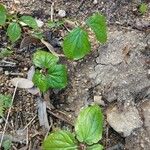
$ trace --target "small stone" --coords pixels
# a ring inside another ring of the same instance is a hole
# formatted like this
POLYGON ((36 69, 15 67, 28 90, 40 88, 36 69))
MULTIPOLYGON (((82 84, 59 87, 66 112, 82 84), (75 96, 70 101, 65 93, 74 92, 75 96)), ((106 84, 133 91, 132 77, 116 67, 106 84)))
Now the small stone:
POLYGON ((98 104, 102 106, 105 106, 105 104, 103 100, 102 101, 102 96, 94 96, 94 101, 97 105, 98 104))
POLYGON ((61 17, 62 18, 66 16, 66 11, 64 10, 59 10, 58 14, 60 18, 61 17))
POLYGON ((93 4, 97 4, 99 2, 97 0, 93 0, 93 4))
POLYGON ((25 66, 24 71, 27 71, 29 69, 26 67, 25 66))
POLYGON ((9 72, 7 71, 5 71, 5 75, 9 75, 9 72))
POLYGON ((135 108, 137 107, 131 106, 127 108, 122 111, 119 111, 117 107, 118 106, 116 106, 112 108, 108 108, 107 113, 106 111, 107 119, 107 120, 111 127, 117 132, 121 134, 125 137, 129 136, 132 132, 134 130, 141 127, 143 123, 139 115, 139 113, 137 109, 135 108))

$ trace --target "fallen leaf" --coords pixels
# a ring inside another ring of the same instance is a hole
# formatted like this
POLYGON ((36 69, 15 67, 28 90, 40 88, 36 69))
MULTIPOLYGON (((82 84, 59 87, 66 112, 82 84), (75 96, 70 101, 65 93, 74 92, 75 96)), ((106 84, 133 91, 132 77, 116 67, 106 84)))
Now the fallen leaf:
POLYGON ((35 72, 35 68, 36 67, 32 66, 31 67, 28 71, 27 75, 27 79, 32 81, 33 76, 35 72))
POLYGON ((32 81, 24 78, 13 78, 11 81, 12 85, 16 86, 16 84, 18 88, 32 88, 34 85, 32 81))
POLYGON ((37 96, 38 110, 38 115, 40 126, 44 126, 48 131, 49 129, 49 124, 47 116, 46 105, 46 100, 45 102, 42 98, 38 97, 37 96))

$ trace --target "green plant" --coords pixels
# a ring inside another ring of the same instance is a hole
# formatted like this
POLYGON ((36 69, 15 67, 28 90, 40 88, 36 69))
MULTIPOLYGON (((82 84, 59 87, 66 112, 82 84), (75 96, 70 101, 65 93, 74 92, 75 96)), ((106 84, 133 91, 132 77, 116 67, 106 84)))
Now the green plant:
POLYGON ((98 144, 99 140, 103 139, 102 138, 103 124, 103 115, 101 110, 99 106, 97 105, 94 105, 90 106, 81 110, 77 118, 75 125, 75 133, 71 133, 70 131, 66 131, 62 130, 55 131, 48 136, 44 141, 42 145, 43 150, 102 150, 103 148, 104 147, 100 144, 98 144))
POLYGON ((0 116, 2 117, 4 114, 4 110, 10 107, 11 105, 11 96, 10 95, 6 95, 0 94, 0 116))
POLYGON ((29 16, 24 16, 18 17, 18 16, 14 14, 14 15, 9 14, 6 9, 4 5, 0 4, 0 26, 8 27, 7 28, 7 36, 8 36, 10 41, 13 43, 17 41, 19 38, 20 40, 22 30, 21 27, 26 26, 30 27, 30 28, 34 29, 35 32, 38 28, 37 22, 36 21, 33 17, 29 16))
POLYGON ((13 52, 13 51, 8 48, 2 48, 0 52, 0 56, 1 60, 2 58, 10 56, 13 52))
POLYGON ((67 71, 66 66, 61 64, 57 64, 57 63, 59 60, 59 58, 55 56, 48 52, 40 50, 38 50, 35 54, 34 52, 33 61, 34 64, 37 68, 33 77, 33 81, 36 86, 40 89, 40 91, 44 93, 45 92, 50 88, 56 88, 60 89, 66 87, 67 83, 67 71))
POLYGON ((67 58, 71 59, 76 60, 83 58, 85 55, 89 53, 91 49, 91 45, 89 39, 88 31, 87 28, 90 27, 94 33, 96 37, 99 42, 104 43, 107 41, 107 29, 106 20, 104 16, 98 13, 95 13, 86 20, 86 25, 82 26, 82 25, 75 28, 64 38, 63 47, 64 54, 65 54, 67 58))
POLYGON ((2 143, 2 147, 5 149, 3 150, 11 150, 12 144, 12 143, 8 138, 6 141, 5 139, 2 143))
POLYGON ((148 12, 148 4, 144 3, 141 3, 139 7, 139 12, 142 14, 144 14, 148 12))

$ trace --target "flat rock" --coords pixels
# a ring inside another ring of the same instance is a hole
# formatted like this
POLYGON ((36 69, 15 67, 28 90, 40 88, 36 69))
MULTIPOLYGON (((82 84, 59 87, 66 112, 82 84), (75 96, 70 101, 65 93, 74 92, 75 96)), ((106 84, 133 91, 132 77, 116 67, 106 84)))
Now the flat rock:
POLYGON ((108 109, 106 114, 107 118, 107 121, 112 128, 117 132, 121 134, 125 137, 129 136, 134 130, 141 127, 142 125, 142 121, 139 115, 138 111, 135 106, 130 106, 124 110, 123 111, 119 111, 117 107, 116 106, 112 108, 110 108, 108 109))

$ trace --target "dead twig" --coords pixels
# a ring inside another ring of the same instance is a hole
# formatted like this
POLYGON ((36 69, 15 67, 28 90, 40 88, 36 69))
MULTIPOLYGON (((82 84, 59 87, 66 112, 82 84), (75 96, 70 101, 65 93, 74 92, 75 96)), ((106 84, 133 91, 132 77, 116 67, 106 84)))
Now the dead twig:
POLYGON ((53 111, 52 110, 48 108, 48 113, 52 115, 60 120, 65 122, 71 125, 72 126, 74 126, 74 120, 70 117, 69 117, 64 113, 60 111, 57 110, 53 111))
POLYGON ((54 19, 54 17, 53 19, 54 13, 54 2, 52 2, 51 7, 51 16, 50 14, 51 18, 52 23, 54 19))

